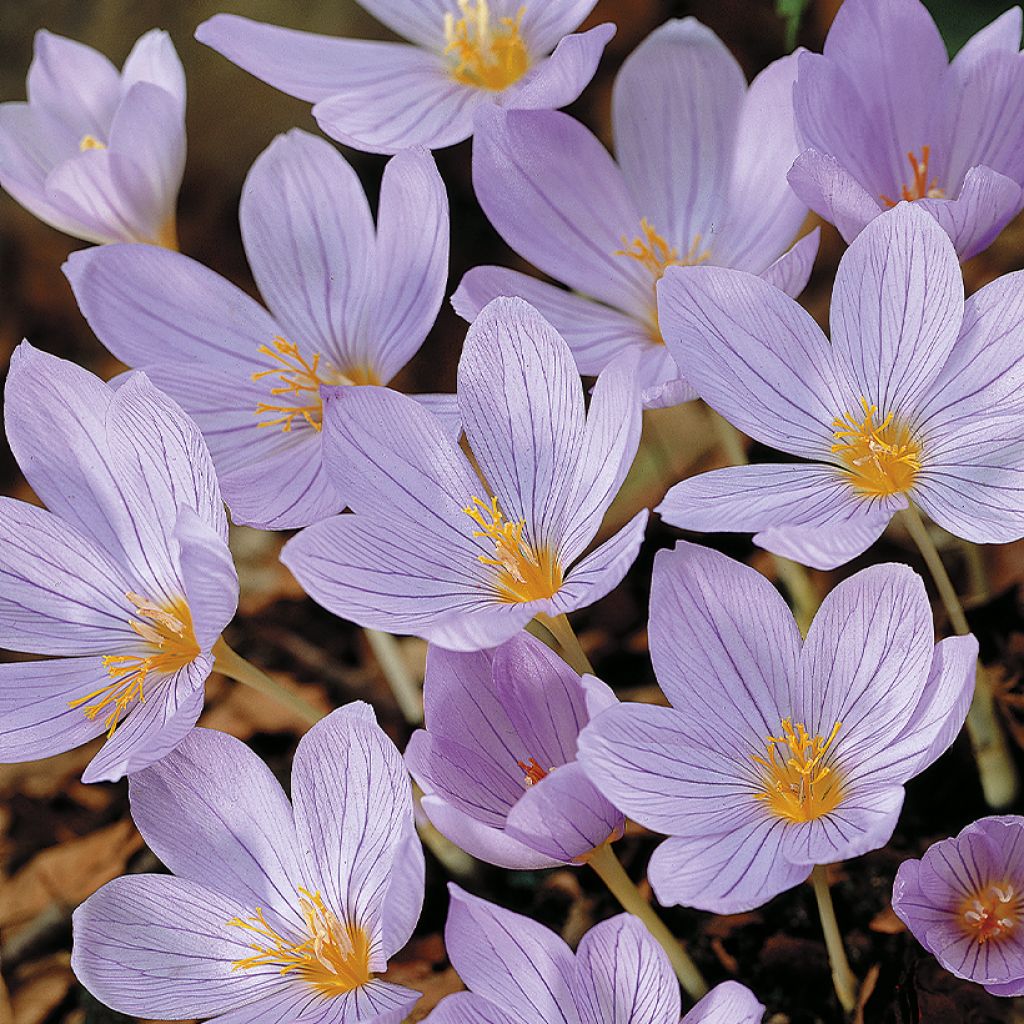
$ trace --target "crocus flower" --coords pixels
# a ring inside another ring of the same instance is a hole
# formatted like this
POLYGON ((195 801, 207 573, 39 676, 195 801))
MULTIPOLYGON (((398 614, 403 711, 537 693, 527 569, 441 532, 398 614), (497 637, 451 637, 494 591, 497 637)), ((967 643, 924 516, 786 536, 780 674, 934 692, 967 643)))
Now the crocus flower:
POLYGON ((28 102, 0 103, 0 185, 25 208, 46 223, 77 238, 100 243, 136 241, 176 248, 176 202, 185 164, 185 79, 181 63, 166 32, 151 30, 135 43, 120 73, 104 55, 81 43, 44 31, 37 32, 27 82, 28 102))
POLYGON ((850 242, 877 214, 903 200, 914 202, 933 216, 950 235, 962 260, 982 251, 1024 204, 1024 58, 1021 54, 1021 9, 1013 8, 974 36, 950 63, 938 28, 921 0, 845 0, 827 36, 823 54, 800 54, 794 96, 796 124, 803 149, 788 178, 797 194, 850 242))
POLYGON ((971 635, 934 643, 931 610, 922 580, 908 567, 890 564, 871 567, 840 583, 824 601, 803 643, 791 612, 773 586, 759 573, 712 550, 680 541, 674 550, 658 552, 654 567, 649 629, 652 663, 671 708, 626 703, 602 712, 580 733, 578 757, 601 792, 639 823, 669 836, 652 855, 647 875, 660 901, 724 913, 751 909, 804 880, 815 865, 843 860, 879 848, 890 838, 902 805, 905 784, 947 749, 964 721, 973 691, 977 642, 971 635))
POLYGON ((1023 275, 1011 274, 994 281, 964 303, 962 277, 953 246, 936 221, 912 204, 903 203, 874 220, 852 244, 840 263, 832 296, 831 345, 808 314, 795 302, 755 277, 730 270, 700 267, 670 270, 659 289, 661 321, 667 343, 704 399, 734 425, 762 443, 814 462, 743 466, 712 471, 674 485, 658 510, 667 522, 686 529, 713 531, 765 531, 754 539, 768 549, 822 569, 838 565, 869 547, 896 512, 913 502, 952 534, 977 543, 1002 543, 1024 536, 1024 469, 1021 332, 1023 275))
MULTIPOLYGON (((449 959, 468 989, 445 997, 426 1019, 435 1024, 680 1024, 680 988, 665 953, 638 919, 625 913, 597 924, 584 935, 575 954, 559 936, 536 921, 479 899, 450 884, 451 903, 444 937, 449 959)), ((748 989, 734 982, 725 982, 710 992, 682 1019, 687 1024, 759 1024, 765 1009, 748 989)))
POLYGON ((115 390, 76 365, 41 352, 24 343, 14 352, 4 392, 7 440, 28 482, 49 510, 9 498, 0 499, 0 647, 58 658, 0 665, 0 762, 30 761, 68 750, 105 733, 107 739, 82 776, 86 782, 116 779, 155 762, 179 744, 192 729, 203 707, 204 683, 213 666, 212 648, 237 608, 238 582, 228 547, 226 520, 210 456, 195 425, 141 374, 132 374, 115 390))
POLYGON ((413 826, 411 790, 399 752, 377 724, 369 704, 353 703, 330 714, 300 740, 292 766, 291 802, 266 765, 241 742, 215 730, 197 729, 164 761, 130 777, 131 815, 144 838, 172 875, 139 874, 116 878, 75 910, 72 966, 78 979, 100 1002, 129 1015, 167 1019, 213 1018, 222 1024, 286 1022, 399 1024, 420 994, 379 979, 390 957, 407 943, 419 916, 423 895, 423 857, 413 826))
POLYGON ((412 44, 335 38, 287 29, 221 13, 198 26, 195 37, 250 73, 286 93, 314 104, 312 112, 324 133, 365 152, 393 153, 416 144, 438 149, 465 140, 473 131, 473 111, 484 104, 552 109, 573 103, 593 76, 604 48, 614 33, 614 25, 605 24, 580 34, 572 34, 595 5, 596 0, 360 0, 360 4, 412 44))
POLYGON ((345 482, 353 514, 337 516, 308 527, 287 543, 281 557, 313 599, 334 613, 369 628, 418 635, 449 649, 470 651, 499 645, 540 614, 554 617, 596 602, 619 582, 635 558, 648 517, 645 509, 602 545, 577 562, 593 538, 637 451, 641 414, 635 398, 635 361, 627 354, 600 375, 586 416, 582 385, 566 343, 532 307, 517 298, 491 302, 469 329, 458 369, 458 407, 479 474, 429 411, 407 397, 381 388, 338 389, 328 401, 325 417, 325 454, 329 475, 345 482))
POLYGON ((625 830, 623 816, 595 789, 575 760, 577 735, 593 714, 617 701, 608 687, 591 675, 582 679, 542 642, 522 632, 494 650, 456 653, 433 647, 428 650, 424 688, 425 729, 412 734, 405 761, 425 794, 421 804, 435 826, 458 846, 481 859, 508 868, 537 868, 583 860, 592 850, 625 830))
POLYGON ((984 985, 990 993, 1000 996, 1024 996, 1024 817, 1009 815, 986 817, 970 824, 956 836, 931 845, 920 860, 904 860, 896 875, 892 900, 893 910, 923 946, 949 971, 958 977, 984 985))
POLYGON ((465 276, 452 301, 457 311, 469 321, 496 295, 517 295, 533 303, 567 339, 583 374, 597 374, 624 348, 641 352, 641 383, 650 404, 669 404, 695 396, 678 377, 687 373, 683 359, 677 367, 663 345, 655 300, 655 285, 669 266, 702 264, 732 267, 760 275, 795 296, 806 284, 817 249, 817 231, 787 252, 808 211, 787 185, 786 174, 798 151, 793 131, 791 91, 796 68, 793 56, 774 62, 748 87, 742 69, 715 34, 692 18, 668 22, 649 36, 624 63, 614 84, 612 113, 617 163, 594 135, 567 115, 550 112, 484 110, 479 116, 473 156, 473 182, 479 202, 499 233, 517 253, 572 292, 519 272, 492 266, 474 268, 465 276))
MULTIPOLYGON (((275 140, 250 169, 240 207, 241 232, 253 274, 271 313, 232 284, 190 258, 153 247, 113 246, 73 254, 65 268, 82 310, 98 337, 119 359, 142 370, 193 415, 210 446, 228 505, 236 521, 268 529, 300 527, 342 510, 348 500, 344 480, 328 481, 321 456, 322 387, 387 383, 417 351, 432 326, 443 297, 448 261, 448 208, 444 187, 429 152, 408 152, 395 157, 384 170, 377 230, 356 173, 329 142, 294 130, 275 140)), ((424 396, 439 412, 454 408, 454 398, 424 396)))

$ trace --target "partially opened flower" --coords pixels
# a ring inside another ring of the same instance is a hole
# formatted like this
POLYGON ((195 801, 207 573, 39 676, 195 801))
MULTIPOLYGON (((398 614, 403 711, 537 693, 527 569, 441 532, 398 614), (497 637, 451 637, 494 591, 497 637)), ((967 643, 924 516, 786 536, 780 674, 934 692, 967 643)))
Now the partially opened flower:
POLYGON ((510 868, 546 867, 585 859, 592 850, 624 831, 624 818, 594 787, 575 760, 577 735, 593 714, 617 701, 607 686, 591 675, 582 679, 542 642, 523 632, 493 650, 458 653, 432 647, 428 650, 424 692, 425 729, 412 734, 405 761, 425 794, 421 804, 433 823, 457 846, 486 861, 510 868))
POLYGON ((868 568, 838 585, 823 602, 803 644, 791 612, 773 586, 756 571, 709 549, 680 541, 674 550, 658 552, 654 567, 649 632, 653 665, 671 708, 626 703, 602 712, 580 734, 579 758, 599 789, 631 818, 670 837, 654 852, 647 874, 660 901, 725 913, 751 909, 804 880, 815 865, 843 860, 882 847, 892 834, 903 800, 903 785, 943 753, 961 728, 973 693, 977 641, 971 636, 950 638, 934 645, 931 610, 922 580, 908 567, 889 564, 868 568))
POLYGON ((800 54, 794 96, 797 130, 804 148, 788 177, 796 193, 821 216, 835 224, 845 239, 851 242, 871 219, 904 199, 928 211, 948 232, 962 260, 982 251, 1024 204, 1024 56, 1021 52, 1021 10, 1013 8, 970 39, 950 64, 941 34, 921 0, 844 0, 828 33, 823 54, 800 54))
POLYGON ((84 44, 44 31, 37 32, 27 83, 28 101, 0 103, 0 185, 33 215, 67 234, 93 242, 139 241, 175 248, 177 243, 175 206, 185 164, 185 79, 181 63, 166 32, 154 30, 143 35, 135 44, 120 73, 106 57, 84 44))
POLYGON ((739 64, 714 33, 692 18, 670 21, 650 35, 623 64, 614 84, 612 115, 618 162, 582 124, 558 112, 481 111, 474 141, 473 174, 475 193, 495 228, 515 251, 572 292, 516 271, 490 266, 472 269, 452 298, 457 311, 469 321, 497 295, 519 295, 536 306, 567 339, 582 373, 597 374, 624 348, 641 352, 641 383, 651 403, 668 404, 695 396, 677 377, 687 374, 684 360, 677 366, 662 344, 654 287, 670 265, 725 265, 758 274, 796 296, 805 286, 817 248, 817 232, 789 249, 808 211, 787 185, 786 174, 798 151, 793 132, 791 91, 795 72, 795 56, 774 62, 748 86, 739 64))
POLYGON ((309 595, 332 612, 366 627, 418 635, 452 650, 475 650, 495 646, 518 632, 536 615, 558 616, 597 601, 621 580, 636 556, 647 520, 646 509, 582 560, 635 455, 641 430, 634 358, 625 354, 598 378, 587 414, 579 376, 566 343, 532 307, 517 298, 492 302, 469 329, 458 370, 458 407, 478 472, 432 414, 407 397, 378 387, 337 389, 328 401, 325 417, 325 453, 329 475, 344 483, 353 514, 337 516, 307 528, 285 546, 282 557, 309 595))
POLYGON ((133 818, 148 845, 173 874, 139 874, 116 878, 75 910, 72 966, 78 979, 102 1003, 133 1016, 167 1019, 214 1018, 222 1023, 288 1021, 399 1024, 420 994, 379 979, 390 957, 407 943, 420 914, 424 884, 422 851, 413 827, 411 790, 399 752, 377 724, 370 706, 356 702, 331 713, 300 740, 292 766, 291 802, 264 763, 241 742, 215 730, 197 729, 163 762, 131 776, 129 788, 133 818))
POLYGON ((411 44, 335 38, 287 29, 221 13, 198 26, 196 38, 260 79, 290 95, 314 104, 312 112, 324 133, 365 152, 393 153, 417 144, 440 149, 472 135, 474 110, 485 104, 553 109, 573 103, 593 76, 604 48, 615 29, 608 23, 581 34, 572 34, 594 6, 596 0, 359 0, 363 6, 411 44))
POLYGON ((904 203, 873 221, 851 245, 840 263, 832 296, 831 345, 800 305, 751 275, 717 268, 671 269, 659 288, 661 324, 669 346, 706 402, 756 441, 813 462, 743 466, 712 471, 674 485, 658 510, 667 522, 689 530, 762 532, 755 540, 770 550, 821 568, 831 568, 861 553, 878 537, 894 514, 912 502, 954 535, 979 543, 1001 543, 1024 537, 1024 405, 1021 401, 1024 359, 1020 341, 1024 310, 1020 300, 1024 278, 1019 272, 995 280, 964 303, 962 276, 952 244, 936 222, 913 204, 904 203))
MULTIPOLYGON (((346 507, 345 480, 326 478, 321 451, 322 387, 388 383, 418 350, 434 322, 445 289, 448 258, 448 210, 445 190, 429 152, 403 152, 384 169, 377 229, 355 171, 329 143, 297 130, 277 138, 252 166, 243 191, 240 214, 243 239, 253 274, 271 313, 225 279, 187 257, 148 246, 113 246, 73 254, 64 268, 83 312, 101 341, 121 360, 143 370, 193 416, 208 441, 234 520, 263 528, 291 528, 317 521, 346 507)), ((423 396, 440 413, 455 409, 451 396, 423 396)))
POLYGON ((904 860, 896 875, 892 900, 893 910, 923 946, 948 970, 958 977, 984 985, 991 994, 1002 996, 1024 996, 1024 818, 1014 815, 986 817, 968 825, 956 836, 931 845, 920 860, 904 860))
POLYGON ((141 374, 133 374, 115 390, 74 364, 40 352, 24 342, 14 353, 4 392, 7 439, 26 479, 49 510, 0 497, 0 647, 57 658, 0 665, 0 762, 30 761, 71 749, 104 734, 107 740, 84 773, 84 781, 113 780, 153 763, 179 744, 194 726, 204 703, 204 683, 213 666, 212 648, 237 609, 238 583, 228 546, 225 514, 209 454, 196 426, 141 374))

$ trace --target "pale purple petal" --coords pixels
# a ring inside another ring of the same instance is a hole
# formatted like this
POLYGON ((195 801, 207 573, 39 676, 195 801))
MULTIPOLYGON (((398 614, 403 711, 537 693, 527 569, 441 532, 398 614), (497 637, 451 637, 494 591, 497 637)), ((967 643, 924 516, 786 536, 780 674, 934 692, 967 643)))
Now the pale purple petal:
POLYGON ((168 32, 154 29, 145 33, 136 41, 124 63, 121 78, 122 93, 126 94, 136 82, 149 82, 161 88, 174 98, 183 116, 186 100, 186 82, 184 70, 168 32))
POLYGON ((395 33, 428 49, 441 50, 445 44, 445 14, 455 9, 447 0, 374 0, 367 0, 360 5, 395 33))
POLYGON ((794 298, 800 295, 808 283, 818 251, 820 236, 820 228, 815 228, 796 242, 791 248, 776 259, 759 275, 770 284, 794 298))
POLYGON ((424 897, 425 879, 425 860, 421 841, 414 829, 410 827, 410 832, 396 849, 388 886, 382 910, 383 924, 383 950, 385 957, 389 958, 402 949, 410 940, 420 917, 424 897))
POLYGON ((546 3, 533 3, 527 6, 519 5, 518 0, 505 1, 508 16, 515 16, 518 11, 524 11, 520 25, 522 36, 536 52, 546 53, 552 50, 563 36, 574 31, 592 11, 596 4, 596 0, 558 0, 546 3))
POLYGON ((517 1024, 517 1019, 508 1015, 499 1007, 489 1000, 470 992, 461 991, 445 997, 430 1014, 427 1019, 433 1024, 517 1024))
POLYGON ((890 511, 882 511, 878 514, 850 520, 833 526, 803 527, 774 527, 755 534, 753 542, 765 550, 812 568, 827 571, 841 566, 869 549, 885 530, 891 519, 890 511))
POLYGON ((518 83, 505 91, 500 98, 504 106, 521 109, 557 109, 568 105, 578 99, 595 74, 605 48, 617 30, 613 23, 605 23, 582 33, 576 33, 564 36, 558 43, 550 57, 542 61, 518 83))
POLYGON ((824 219, 834 224, 845 241, 851 243, 869 222, 881 212, 882 206, 833 155, 807 148, 801 153, 788 173, 788 181, 794 193, 812 210, 824 219))
POLYGON ((225 541, 187 505, 179 509, 173 536, 179 545, 179 566, 196 639, 203 650, 210 650, 234 615, 238 604, 239 583, 231 553, 225 541))
POLYGON ((761 1024, 765 1011, 765 1007, 748 988, 732 980, 720 983, 694 1005, 692 1009, 683 1017, 683 1024, 761 1024))
POLYGON ((1012 7, 970 37, 953 59, 952 66, 956 72, 965 71, 978 60, 983 58, 990 52, 1007 51, 1014 53, 1019 52, 1021 47, 1022 12, 1020 7, 1012 7))

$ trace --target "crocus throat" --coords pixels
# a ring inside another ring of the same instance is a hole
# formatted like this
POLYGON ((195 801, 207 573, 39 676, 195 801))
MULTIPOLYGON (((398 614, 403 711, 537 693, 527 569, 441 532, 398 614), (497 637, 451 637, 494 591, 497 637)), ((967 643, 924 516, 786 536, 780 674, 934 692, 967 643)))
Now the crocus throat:
POLYGON ((895 419, 893 413, 889 412, 880 423, 876 423, 877 407, 861 397, 863 418, 860 422, 848 412, 833 421, 835 443, 831 448, 851 476, 851 483, 857 491, 867 496, 876 497, 905 493, 911 489, 921 468, 921 447, 908 425, 895 419))
MULTIPOLYGON (((945 190, 939 187, 935 178, 929 179, 930 146, 924 145, 919 159, 913 150, 906 154, 912 170, 912 181, 910 185, 905 184, 901 186, 901 199, 907 201, 913 201, 924 198, 945 198, 945 190)), ((883 193, 880 197, 885 205, 890 208, 896 205, 898 201, 883 193)))
POLYGON ((530 757, 526 762, 519 760, 517 763, 519 767, 524 773, 523 785, 528 788, 543 780, 554 768, 546 770, 538 764, 534 757, 530 757))
POLYGON ((91 134, 86 134, 81 139, 79 145, 79 150, 83 152, 91 150, 103 150, 107 148, 107 145, 91 134))
POLYGON ((753 754, 752 758, 762 771, 763 789, 755 793, 755 799, 763 802, 772 814, 789 822, 805 823, 827 815, 841 803, 844 794, 841 779, 831 766, 823 763, 843 724, 837 721, 826 739, 818 735, 810 736, 803 722, 794 724, 788 717, 781 722, 781 736, 767 736, 765 755, 753 754))
POLYGON ((989 884, 979 889, 965 900, 960 909, 960 920, 965 931, 980 944, 1008 939, 1019 921, 1024 908, 1024 893, 1019 893, 1009 881, 998 884, 989 884))
POLYGON ((277 966, 282 976, 293 972, 323 995, 336 996, 355 990, 371 981, 370 960, 370 939, 366 929, 356 924, 343 921, 325 905, 320 893, 299 887, 299 906, 305 925, 305 936, 296 940, 285 937, 267 922, 262 907, 248 918, 232 918, 227 924, 242 929, 257 940, 249 945, 255 955, 233 962, 232 970, 244 970, 264 966, 277 966))
POLYGON ((85 715, 91 720, 107 709, 104 721, 108 738, 113 735, 121 717, 133 701, 145 702, 144 687, 150 674, 172 675, 191 663, 201 652, 195 637, 190 610, 184 598, 179 597, 160 605, 130 591, 126 596, 138 610, 139 620, 129 619, 129 625, 151 652, 143 655, 109 655, 103 657, 103 665, 113 682, 69 703, 71 709, 85 705, 85 715))
POLYGON ((519 81, 530 67, 530 58, 519 29, 525 12, 525 7, 520 8, 515 17, 503 17, 492 20, 487 0, 457 0, 461 17, 457 19, 453 13, 444 14, 445 47, 444 54, 450 64, 450 74, 460 84, 496 92, 500 92, 519 81))
POLYGON ((512 522, 505 519, 496 497, 486 503, 474 496, 471 504, 462 510, 482 528, 473 532, 473 536, 489 539, 495 546, 496 556, 492 558, 485 555, 478 556, 480 563, 496 568, 494 584, 498 599, 501 603, 522 603, 554 597, 563 584, 563 571, 555 552, 547 546, 535 547, 524 537, 525 521, 512 522))

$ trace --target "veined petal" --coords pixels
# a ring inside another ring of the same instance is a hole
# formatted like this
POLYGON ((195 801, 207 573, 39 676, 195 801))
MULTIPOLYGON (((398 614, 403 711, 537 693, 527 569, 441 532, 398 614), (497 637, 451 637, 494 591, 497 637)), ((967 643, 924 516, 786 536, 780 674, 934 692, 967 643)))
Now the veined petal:
POLYGON ((833 526, 803 527, 773 527, 755 534, 753 540, 756 545, 768 551, 812 568, 828 571, 844 564, 866 551, 882 534, 891 520, 891 511, 883 510, 877 513, 846 521, 833 526))
MULTIPOLYGON (((521 33, 536 53, 549 53, 564 36, 574 31, 592 11, 596 4, 596 0, 558 0, 553 3, 532 3, 526 6, 520 25, 521 33)), ((507 6, 509 16, 515 16, 518 0, 513 0, 507 6)))
POLYGON ((512 1017, 490 1000, 469 991, 461 991, 444 997, 430 1015, 432 1024, 516 1024, 517 1018, 512 1017))
POLYGON ((869 222, 881 212, 882 206, 833 155, 810 148, 800 153, 786 177, 794 193, 812 210, 824 219, 834 225, 847 243, 852 242, 869 222))
POLYGON ((1009 9, 973 35, 961 48, 952 61, 952 66, 956 72, 966 71, 975 61, 994 51, 1020 52, 1021 46, 1022 12, 1018 6, 1009 9))
POLYGON ((367 0, 361 5, 395 33, 431 50, 443 50, 445 43, 445 14, 453 9, 448 0, 367 0))
POLYGON ((397 847, 382 911, 383 925, 383 949, 385 957, 389 958, 402 949, 409 941, 419 920, 423 905, 425 886, 425 861, 422 843, 414 827, 410 824, 409 832, 397 847))
POLYGON ((748 988, 734 981, 726 981, 717 985, 694 1006, 683 1018, 684 1024, 760 1024, 766 1009, 748 988))
POLYGON ((820 238, 820 228, 816 228, 801 238, 789 249, 771 263, 759 276, 791 297, 796 298, 801 294, 808 282, 818 250, 820 238))
POLYGON ((196 640, 203 651, 209 651, 234 616, 238 604, 239 584, 231 553, 225 540, 188 505, 179 508, 173 536, 178 545, 178 560, 196 640))
POLYGON ((124 63, 121 76, 121 93, 127 93, 136 82, 148 82, 166 91, 175 101, 181 114, 184 115, 186 99, 186 82, 184 70, 169 34, 161 30, 154 29, 145 33, 136 41, 124 63))

